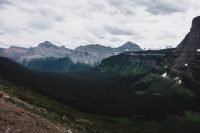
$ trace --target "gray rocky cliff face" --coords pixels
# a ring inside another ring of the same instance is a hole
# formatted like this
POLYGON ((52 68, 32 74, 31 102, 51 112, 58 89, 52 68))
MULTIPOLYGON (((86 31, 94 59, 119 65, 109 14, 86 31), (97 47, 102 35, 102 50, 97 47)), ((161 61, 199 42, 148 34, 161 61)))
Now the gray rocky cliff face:
POLYGON ((174 64, 174 68, 177 68, 185 66, 191 61, 189 60, 192 60, 194 55, 199 52, 200 46, 200 16, 199 16, 195 18, 194 18, 192 23, 192 27, 191 27, 190 31, 183 40, 177 47, 176 51, 179 55, 180 54, 176 59, 174 64))

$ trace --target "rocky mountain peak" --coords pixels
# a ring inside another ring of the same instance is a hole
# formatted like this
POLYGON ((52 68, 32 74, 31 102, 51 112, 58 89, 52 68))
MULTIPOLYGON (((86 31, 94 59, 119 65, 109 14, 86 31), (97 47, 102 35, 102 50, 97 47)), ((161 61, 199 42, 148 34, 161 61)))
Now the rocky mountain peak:
POLYGON ((44 42, 39 44, 38 47, 49 48, 57 48, 57 46, 48 41, 46 41, 44 42))
POLYGON ((200 16, 196 17, 193 19, 191 31, 200 31, 200 16))
POLYGON ((27 52, 27 49, 25 48, 13 46, 12 46, 7 49, 5 49, 5 52, 13 54, 11 53, 14 53, 23 54, 27 52))
POLYGON ((122 50, 125 52, 130 51, 140 51, 143 49, 139 48, 141 47, 136 44, 129 41, 128 42, 117 48, 117 49, 122 50))
POLYGON ((176 51, 181 54, 179 56, 176 60, 175 63, 175 68, 184 66, 184 64, 186 64, 190 61, 191 61, 195 53, 199 52, 200 46, 200 16, 199 16, 195 18, 194 18, 192 22, 192 26, 190 31, 179 45, 177 46, 176 51))
POLYGON ((192 26, 190 31, 183 40, 177 47, 177 51, 180 52, 194 52, 198 50, 196 49, 200 49, 200 16, 199 16, 195 18, 194 18, 192 22, 192 26))
POLYGON ((125 45, 136 45, 136 44, 130 41, 129 41, 124 44, 125 45))
POLYGON ((127 47, 128 48, 138 46, 138 45, 132 42, 129 41, 127 42, 120 47, 127 47))
POLYGON ((14 46, 12 46, 7 49, 24 49, 25 51, 26 48, 14 46))

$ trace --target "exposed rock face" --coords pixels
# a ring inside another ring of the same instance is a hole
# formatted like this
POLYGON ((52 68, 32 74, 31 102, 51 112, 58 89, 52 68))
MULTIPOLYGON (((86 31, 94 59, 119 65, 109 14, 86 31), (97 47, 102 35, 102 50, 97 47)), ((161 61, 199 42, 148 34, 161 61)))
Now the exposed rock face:
POLYGON ((200 16, 199 16, 195 18, 194 17, 192 24, 192 29, 190 30, 195 31, 200 31, 200 16))
POLYGON ((100 64, 102 60, 109 57, 113 55, 117 55, 124 52, 137 51, 141 51, 142 49, 137 45, 131 42, 128 42, 123 45, 119 47, 115 48, 107 47, 96 44, 93 44, 85 46, 81 46, 75 49, 75 51, 69 56, 72 61, 76 63, 79 62, 81 63, 93 65, 93 66, 96 65, 100 64))
POLYGON ((20 56, 26 53, 28 49, 20 47, 10 46, 12 47, 10 47, 7 49, 5 49, 1 48, 0 51, 0 56, 6 57, 14 60, 18 59, 20 56))
POLYGON ((38 47, 49 48, 58 48, 58 47, 51 43, 52 42, 46 41, 44 42, 39 44, 38 47))
POLYGON ((193 52, 197 50, 198 49, 200 49, 200 16, 195 18, 194 18, 192 23, 192 27, 190 31, 186 36, 184 39, 177 48, 177 51, 182 52, 193 52))
POLYGON ((46 41, 42 43, 41 43, 36 47, 32 47, 28 49, 26 53, 22 55, 16 60, 14 61, 18 61, 17 62, 26 64, 33 59, 42 59, 50 57, 57 58, 63 58, 65 57, 73 51, 71 49, 63 48, 64 47, 59 47, 47 41, 46 41))
POLYGON ((192 24, 192 26, 189 33, 188 33, 184 39, 178 46, 176 50, 176 52, 180 53, 179 57, 175 60, 175 64, 174 67, 177 68, 184 66, 186 63, 187 65, 189 61, 190 62, 195 54, 199 52, 200 46, 200 16, 199 16, 195 18, 194 17, 192 24))

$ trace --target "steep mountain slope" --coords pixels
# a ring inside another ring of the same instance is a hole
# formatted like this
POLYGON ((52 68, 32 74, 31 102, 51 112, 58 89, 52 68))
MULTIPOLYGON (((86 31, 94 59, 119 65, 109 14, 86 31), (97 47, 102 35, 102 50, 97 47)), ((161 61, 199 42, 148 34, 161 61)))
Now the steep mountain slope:
POLYGON ((17 105, 11 102, 6 102, 12 99, 13 100, 19 101, 22 102, 22 101, 11 96, 5 93, 0 92, 1 96, 0 97, 0 109, 1 107, 0 116, 0 132, 5 133, 12 133, 27 132, 31 133, 36 132, 45 133, 43 132, 54 133, 68 133, 69 130, 67 130, 64 128, 60 126, 56 125, 52 123, 48 120, 43 118, 43 117, 36 115, 22 108, 18 107, 17 106, 17 105))
POLYGON ((197 17, 192 20, 192 26, 189 33, 186 36, 181 43, 177 46, 176 50, 177 54, 174 64, 173 68, 173 72, 179 75, 181 74, 186 84, 187 82, 187 86, 197 91, 199 91, 200 83, 200 59, 199 61, 200 57, 200 16, 197 17))
POLYGON ((176 49, 166 49, 164 50, 152 50, 136 52, 128 52, 120 54, 116 56, 111 56, 111 57, 104 60, 102 62, 98 67, 100 71, 105 72, 113 72, 118 73, 123 75, 125 74, 130 75, 145 73, 152 71, 153 68, 159 68, 157 67, 164 68, 171 67, 173 60, 175 56, 173 52, 176 49))
POLYGON ((176 51, 180 53, 180 57, 179 55, 175 62, 175 66, 173 67, 177 68, 182 67, 182 68, 191 61, 194 57, 194 55, 199 53, 200 51, 200 17, 195 17, 197 18, 194 18, 192 22, 192 26, 189 33, 186 36, 183 40, 177 47, 176 51))

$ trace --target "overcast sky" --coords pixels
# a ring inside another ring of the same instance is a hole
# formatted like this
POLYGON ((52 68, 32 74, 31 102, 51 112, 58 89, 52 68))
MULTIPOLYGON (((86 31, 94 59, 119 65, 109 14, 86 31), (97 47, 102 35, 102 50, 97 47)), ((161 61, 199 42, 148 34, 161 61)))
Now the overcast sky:
POLYGON ((145 48, 165 47, 167 45, 177 46, 190 29, 192 18, 200 15, 200 0, 0 0, 0 47, 8 47, 12 45, 27 47, 35 46, 39 43, 47 40, 60 46, 63 45, 72 48, 82 45, 94 43, 102 44, 103 45, 116 47, 128 41, 134 42, 145 48))

